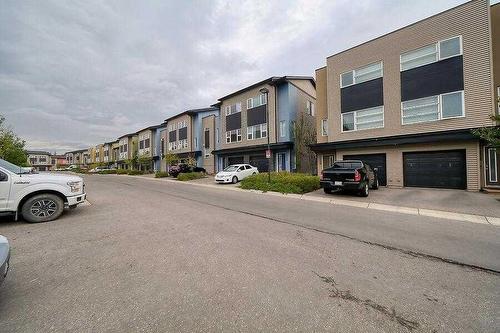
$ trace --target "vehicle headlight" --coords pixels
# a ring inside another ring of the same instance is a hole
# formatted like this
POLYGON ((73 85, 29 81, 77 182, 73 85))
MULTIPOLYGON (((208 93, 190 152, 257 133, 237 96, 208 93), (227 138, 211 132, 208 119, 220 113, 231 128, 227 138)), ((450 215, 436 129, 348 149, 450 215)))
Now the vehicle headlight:
POLYGON ((67 182, 67 184, 70 188, 72 193, 80 192, 82 189, 82 182, 78 181, 70 181, 72 182, 67 182))

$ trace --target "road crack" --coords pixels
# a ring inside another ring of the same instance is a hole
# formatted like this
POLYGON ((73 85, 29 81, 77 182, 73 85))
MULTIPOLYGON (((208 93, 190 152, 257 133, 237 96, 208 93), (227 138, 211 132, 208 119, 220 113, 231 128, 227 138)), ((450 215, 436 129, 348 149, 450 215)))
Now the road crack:
POLYGON ((397 314, 394 308, 389 309, 388 307, 379 304, 369 299, 363 299, 356 296, 352 294, 350 290, 342 290, 337 287, 337 284, 333 277, 329 276, 323 276, 313 271, 313 273, 319 277, 323 282, 329 284, 332 289, 328 290, 331 292, 330 297, 334 298, 338 298, 347 301, 353 302, 371 308, 388 317, 391 321, 395 321, 400 325, 410 330, 411 331, 420 327, 420 324, 417 322, 409 320, 397 314))

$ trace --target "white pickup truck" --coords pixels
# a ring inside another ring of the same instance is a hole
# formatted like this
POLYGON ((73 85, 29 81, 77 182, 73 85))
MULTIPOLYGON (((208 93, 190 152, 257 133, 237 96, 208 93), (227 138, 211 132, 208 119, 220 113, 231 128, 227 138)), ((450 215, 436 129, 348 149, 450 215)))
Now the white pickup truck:
POLYGON ((20 213, 27 222, 34 223, 55 220, 63 213, 65 207, 73 208, 85 201, 84 181, 81 177, 71 175, 40 173, 33 173, 26 169, 0 159, 0 215, 15 214, 16 221, 20 213))

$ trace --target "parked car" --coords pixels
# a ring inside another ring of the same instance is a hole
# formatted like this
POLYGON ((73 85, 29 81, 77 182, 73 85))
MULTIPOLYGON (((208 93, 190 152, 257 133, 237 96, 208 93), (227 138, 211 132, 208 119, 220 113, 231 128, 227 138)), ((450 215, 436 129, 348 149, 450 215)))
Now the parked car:
POLYGON ((10 252, 10 248, 9 243, 6 237, 0 235, 0 285, 1 285, 7 275, 9 268, 10 252))
POLYGON ((99 171, 110 170, 115 170, 107 166, 99 166, 97 167, 96 167, 88 171, 90 173, 98 173, 99 171))
POLYGON ((187 165, 187 164, 182 163, 170 167, 169 172, 169 174, 173 177, 177 177, 179 173, 199 172, 206 173, 206 169, 200 167, 187 165))
POLYGON ((14 214, 17 221, 18 215, 22 215, 25 220, 32 223, 50 221, 56 219, 62 214, 65 207, 73 208, 85 201, 86 195, 84 190, 85 186, 82 178, 77 176, 59 174, 41 173, 28 173, 18 166, 1 159, 0 160, 0 215, 14 214))
POLYGON ((78 166, 73 164, 74 165, 71 165, 65 168, 66 171, 70 171, 74 169, 78 169, 78 166))
POLYGON ((346 160, 342 161, 336 161, 331 167, 321 171, 320 184, 325 193, 331 193, 335 190, 343 190, 355 192, 362 196, 367 197, 370 189, 378 189, 379 185, 379 182, 377 174, 377 168, 373 169, 367 164, 359 160, 346 160))
POLYGON ((258 169, 248 164, 234 164, 227 167, 222 171, 218 172, 215 176, 215 181, 218 183, 236 183, 249 176, 254 175, 259 173, 258 169))

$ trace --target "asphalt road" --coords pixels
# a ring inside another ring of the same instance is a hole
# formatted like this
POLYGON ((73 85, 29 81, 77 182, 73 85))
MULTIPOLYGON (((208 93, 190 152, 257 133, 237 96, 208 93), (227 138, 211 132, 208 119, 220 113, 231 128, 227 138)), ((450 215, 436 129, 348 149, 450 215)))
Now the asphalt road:
POLYGON ((96 175, 86 177, 88 198, 91 204, 67 212, 57 221, 39 224, 0 220, 0 233, 8 237, 13 247, 11 272, 0 289, 0 332, 102 332, 175 332, 254 331, 299 332, 325 331, 346 332, 496 332, 500 326, 500 248, 498 227, 302 201, 294 199, 215 189, 133 177, 96 175))

